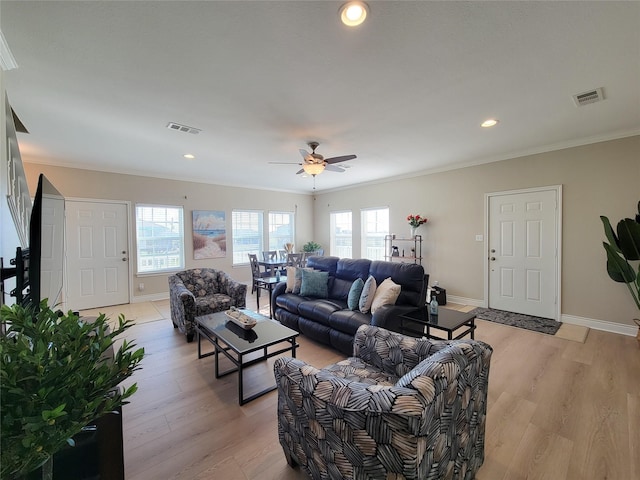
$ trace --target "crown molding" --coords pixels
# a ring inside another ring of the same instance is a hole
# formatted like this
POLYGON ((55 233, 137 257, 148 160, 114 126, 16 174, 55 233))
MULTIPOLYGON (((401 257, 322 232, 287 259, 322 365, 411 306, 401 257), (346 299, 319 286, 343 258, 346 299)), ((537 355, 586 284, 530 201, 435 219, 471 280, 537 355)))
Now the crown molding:
POLYGON ((1 30, 0 31, 0 68, 4 71, 6 71, 18 68, 18 65, 11 51, 1 30))

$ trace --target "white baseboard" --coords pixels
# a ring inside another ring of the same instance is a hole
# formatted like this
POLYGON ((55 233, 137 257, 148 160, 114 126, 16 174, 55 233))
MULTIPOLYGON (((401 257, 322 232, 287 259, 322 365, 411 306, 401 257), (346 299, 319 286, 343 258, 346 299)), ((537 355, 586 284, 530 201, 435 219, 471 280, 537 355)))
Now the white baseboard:
POLYGON ((564 314, 562 314, 561 320, 569 324, 579 325, 598 330, 629 336, 636 336, 638 327, 634 325, 630 325, 622 324, 600 320, 587 318, 564 314))
MULTIPOLYGON (((561 321, 570 324, 584 326, 592 329, 629 336, 635 337, 639 328, 634 325, 621 324, 602 320, 588 318, 565 314, 561 314, 561 321)), ((446 301, 453 303, 463 305, 469 305, 477 307, 486 307, 483 300, 469 298, 449 295, 446 301)))
POLYGON ((145 302, 165 300, 169 298, 168 292, 162 292, 164 293, 150 294, 149 295, 133 296, 131 298, 130 303, 141 303, 145 302))
POLYGON ((484 304, 483 300, 474 299, 463 297, 448 295, 447 297, 447 301, 455 304, 464 305, 468 305, 478 307, 484 307, 484 304))

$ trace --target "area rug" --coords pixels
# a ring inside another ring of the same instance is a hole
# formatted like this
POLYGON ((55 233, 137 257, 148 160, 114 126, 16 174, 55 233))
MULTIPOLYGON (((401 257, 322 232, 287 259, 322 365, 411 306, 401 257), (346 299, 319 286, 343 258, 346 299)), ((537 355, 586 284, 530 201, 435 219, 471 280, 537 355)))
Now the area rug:
POLYGON ((502 324, 518 327, 537 332, 551 335, 555 335, 562 323, 551 319, 493 309, 487 308, 482 308, 478 307, 472 311, 476 316, 476 318, 502 324))

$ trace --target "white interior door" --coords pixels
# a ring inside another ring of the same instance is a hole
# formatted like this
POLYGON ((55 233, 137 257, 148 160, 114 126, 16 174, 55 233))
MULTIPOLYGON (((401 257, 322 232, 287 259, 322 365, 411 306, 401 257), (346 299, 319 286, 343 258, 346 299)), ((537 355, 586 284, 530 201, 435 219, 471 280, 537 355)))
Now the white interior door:
POLYGON ((59 252, 64 251, 65 203, 62 197, 54 196, 44 193, 43 196, 47 196, 46 206, 43 201, 42 214, 41 251, 41 262, 40 295, 42 299, 47 298, 52 308, 66 310, 66 301, 63 294, 64 280, 63 276, 64 266, 64 257, 58 256, 59 252))
POLYGON ((489 216, 489 258, 488 262, 489 278, 489 307, 497 309, 558 320, 559 284, 558 276, 559 268, 559 189, 555 187, 548 189, 490 195, 488 210, 489 216))
POLYGON ((77 310, 129 303, 129 262, 128 239, 128 209, 126 203, 92 202, 66 200, 67 262, 67 308, 77 310))

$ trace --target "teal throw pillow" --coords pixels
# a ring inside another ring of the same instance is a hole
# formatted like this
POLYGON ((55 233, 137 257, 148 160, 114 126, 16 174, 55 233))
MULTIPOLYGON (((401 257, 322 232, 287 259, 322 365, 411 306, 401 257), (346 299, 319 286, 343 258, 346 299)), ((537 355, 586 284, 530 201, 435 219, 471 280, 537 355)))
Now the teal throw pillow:
POLYGON ((348 294, 347 303, 349 310, 355 311, 359 309, 359 301, 362 291, 364 287, 364 282, 361 278, 357 278, 353 283, 348 294))
POLYGON ((300 296, 305 296, 321 298, 328 298, 328 272, 318 271, 314 271, 303 269, 302 272, 302 279, 300 291, 300 296))

